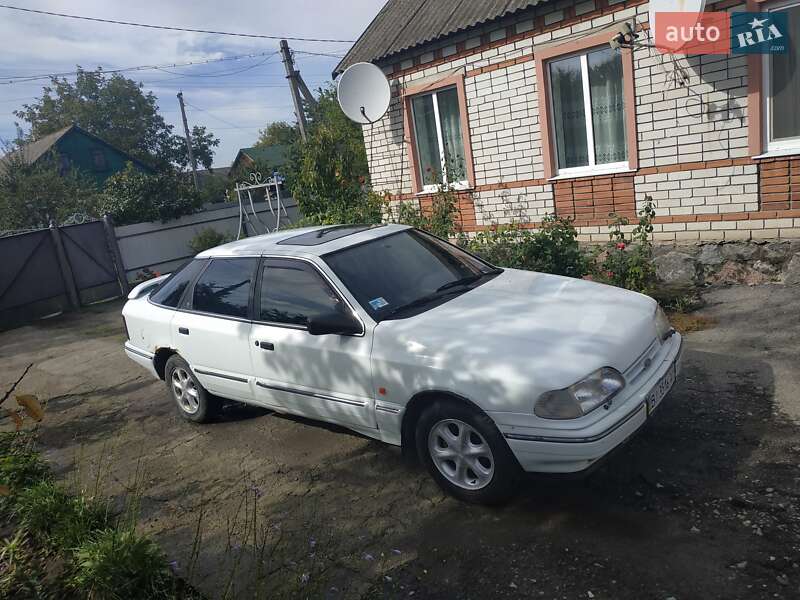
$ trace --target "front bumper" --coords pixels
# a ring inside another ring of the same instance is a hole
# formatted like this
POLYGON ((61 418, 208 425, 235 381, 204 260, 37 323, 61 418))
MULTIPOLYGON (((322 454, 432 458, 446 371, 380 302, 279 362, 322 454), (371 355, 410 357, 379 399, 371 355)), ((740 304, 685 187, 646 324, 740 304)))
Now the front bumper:
POLYGON ((510 448, 525 471, 548 473, 574 473, 587 469, 632 436, 648 420, 647 395, 673 366, 679 373, 683 341, 679 333, 674 333, 665 346, 669 345, 658 366, 625 400, 623 406, 585 430, 575 429, 564 431, 556 429, 545 432, 527 432, 518 427, 500 427, 510 448))

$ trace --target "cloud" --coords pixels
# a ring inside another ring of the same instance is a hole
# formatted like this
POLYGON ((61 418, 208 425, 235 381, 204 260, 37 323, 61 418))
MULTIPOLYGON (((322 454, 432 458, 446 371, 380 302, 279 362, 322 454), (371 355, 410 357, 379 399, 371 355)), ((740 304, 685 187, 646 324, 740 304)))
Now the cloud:
MULTIPOLYGON (((76 65, 109 69, 146 65, 167 65, 240 54, 269 52, 278 48, 278 41, 146 29, 74 20, 0 9, 0 50, 4 58, 0 77, 73 71, 76 65)), ((222 140, 215 159, 215 165, 229 165, 239 148, 253 145, 259 130, 272 120, 294 120, 284 69, 278 55, 259 65, 264 57, 196 66, 144 71, 126 74, 157 94, 164 118, 182 131, 176 93, 183 90, 190 124, 204 125, 222 140), (247 66, 254 68, 236 73, 247 66)), ((29 8, 111 19, 183 27, 286 36, 345 39, 355 40, 382 6, 385 0, 352 0, 337 2, 310 0, 272 1, 241 0, 233 5, 216 1, 140 0, 135 3, 108 2, 103 0, 74 0, 68 3, 41 0, 18 4, 29 8)), ((0 137, 8 139, 15 135, 13 110, 41 95, 45 81, 0 86, 0 137)), ((338 59, 297 54, 295 59, 303 77, 312 90, 327 81, 338 59)), ((350 44, 290 42, 292 49, 344 53, 350 44)))

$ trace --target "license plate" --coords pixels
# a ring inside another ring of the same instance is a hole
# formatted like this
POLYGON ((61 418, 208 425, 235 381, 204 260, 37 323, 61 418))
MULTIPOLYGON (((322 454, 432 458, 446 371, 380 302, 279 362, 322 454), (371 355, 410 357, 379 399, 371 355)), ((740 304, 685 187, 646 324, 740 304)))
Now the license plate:
POLYGON ((655 386, 648 394, 646 400, 647 404, 648 414, 652 413, 656 409, 675 383, 676 377, 676 366, 674 362, 665 374, 661 378, 655 386))

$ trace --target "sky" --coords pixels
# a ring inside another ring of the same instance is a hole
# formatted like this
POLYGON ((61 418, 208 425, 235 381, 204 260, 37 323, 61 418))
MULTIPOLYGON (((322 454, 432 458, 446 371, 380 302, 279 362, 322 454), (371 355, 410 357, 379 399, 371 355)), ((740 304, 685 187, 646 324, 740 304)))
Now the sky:
MULTIPOLYGON (((193 66, 171 67, 167 65, 253 53, 276 52, 279 41, 182 32, 155 30, 19 12, 0 8, 0 78, 74 71, 77 64, 88 70, 101 66, 107 70, 145 65, 165 67, 125 74, 156 94, 161 115, 183 133, 176 93, 183 90, 189 126, 204 125, 220 139, 213 166, 229 166, 240 148, 254 145, 260 129, 275 120, 294 121, 292 103, 280 54, 193 66)), ((8 5, 108 19, 191 28, 269 35, 349 40, 356 40, 383 5, 386 0, 240 0, 231 3, 218 0, 139 0, 135 2, 116 0, 8 0, 8 5)), ((41 96, 46 80, 0 85, 0 139, 10 140, 16 136, 14 111, 41 96)), ((297 53, 294 57, 296 66, 312 91, 329 82, 338 58, 297 53)), ((288 41, 292 50, 344 55, 352 43, 288 41)))

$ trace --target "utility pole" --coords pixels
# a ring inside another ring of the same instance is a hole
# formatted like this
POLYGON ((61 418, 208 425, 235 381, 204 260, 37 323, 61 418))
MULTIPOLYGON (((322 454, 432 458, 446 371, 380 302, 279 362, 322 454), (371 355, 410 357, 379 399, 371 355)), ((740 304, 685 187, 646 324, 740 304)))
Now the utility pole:
POLYGON ((290 90, 300 131, 301 137, 303 141, 307 141, 307 123, 301 97, 301 92, 306 102, 312 105, 316 105, 316 102, 298 72, 294 67, 293 61, 288 44, 286 40, 280 40, 280 50, 285 68, 286 72, 286 77, 289 81, 290 90))
POLYGON ((187 120, 182 92, 178 92, 177 96, 180 106, 185 133, 188 154, 192 168, 192 172, 194 187, 197 192, 199 188, 197 176, 197 166, 192 147, 192 142, 187 120))

